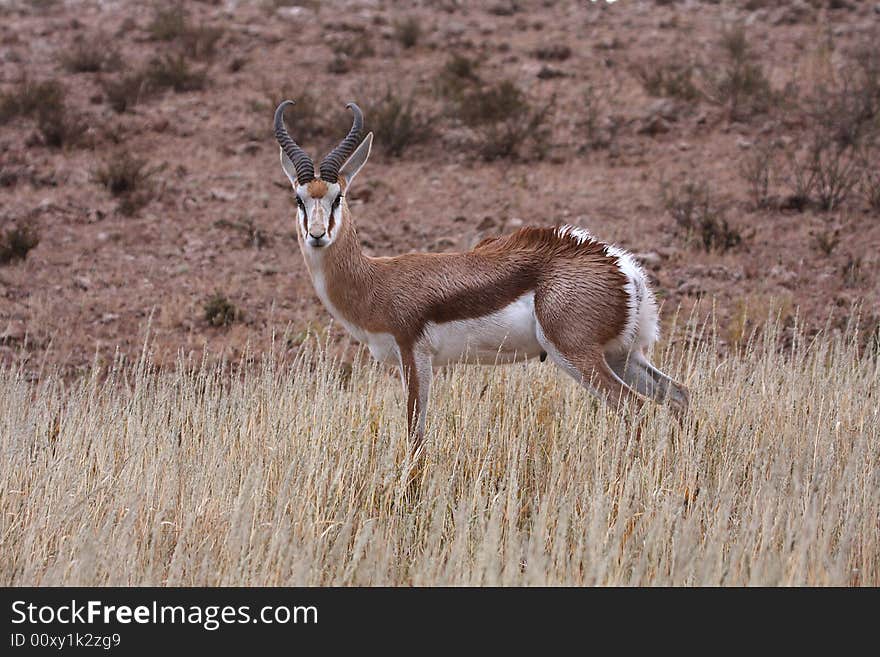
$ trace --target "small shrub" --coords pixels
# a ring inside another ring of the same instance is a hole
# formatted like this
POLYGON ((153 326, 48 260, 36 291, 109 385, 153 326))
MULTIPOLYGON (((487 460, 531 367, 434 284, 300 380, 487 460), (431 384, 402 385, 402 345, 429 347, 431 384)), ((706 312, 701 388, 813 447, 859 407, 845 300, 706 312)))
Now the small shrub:
POLYGON ((569 46, 562 44, 550 44, 550 45, 539 47, 533 53, 536 58, 540 60, 559 61, 564 61, 570 58, 572 52, 569 46))
POLYGON ((651 96, 675 98, 690 102, 699 99, 701 94, 694 81, 694 66, 688 63, 677 61, 653 62, 647 65, 634 67, 634 71, 646 92, 651 96))
POLYGON ((866 280, 867 275, 863 266, 863 257, 847 254, 847 260, 841 268, 841 274, 845 287, 856 287, 866 280))
POLYGON ((327 71, 332 74, 337 75, 345 74, 351 71, 350 59, 341 53, 335 53, 332 59, 327 63, 327 71))
POLYGON ((880 169, 877 168, 876 161, 866 161, 863 165, 863 173, 862 188, 865 199, 872 210, 880 212, 880 169))
POLYGON ((17 260, 22 260, 26 259, 28 253, 39 244, 40 239, 38 234, 34 228, 27 224, 16 224, 16 225, 4 231, 0 238, 0 265, 5 265, 17 260))
POLYGON ((376 136, 376 141, 390 156, 399 157, 408 148, 431 138, 434 117, 420 113, 415 106, 415 95, 402 96, 389 89, 382 97, 369 108, 370 125, 376 136))
POLYGON ((422 33, 421 25, 418 19, 414 17, 409 17, 395 23, 394 28, 394 38, 400 43, 403 48, 408 49, 417 45, 422 33))
POLYGON ((38 131, 45 145, 57 148, 78 143, 86 130, 85 124, 77 114, 68 110, 65 101, 65 92, 63 86, 55 80, 40 82, 33 82, 25 78, 11 91, 0 96, 0 120, 10 120, 17 116, 24 116, 36 119, 38 131))
POLYGON ((479 62, 464 55, 454 53, 441 69, 436 78, 434 89, 437 96, 453 102, 460 101, 465 92, 481 82, 477 71, 479 62))
POLYGON ((711 199, 709 188, 705 183, 689 181, 674 191, 664 187, 662 193, 664 205, 674 220, 677 228, 688 242, 697 240, 706 252, 716 251, 725 252, 740 245, 742 241, 741 233, 729 224, 722 211, 711 199))
POLYGON ((172 89, 177 93, 200 90, 206 86, 206 71, 195 71, 191 69, 187 60, 183 55, 166 55, 151 60, 146 71, 146 77, 152 87, 158 90, 165 89, 172 89))
POLYGON ((37 127, 45 145, 55 148, 60 148, 64 146, 73 146, 83 141, 87 126, 84 120, 76 114, 69 111, 63 106, 43 106, 37 113, 37 127))
POLYGON ((18 116, 35 116, 41 111, 61 111, 64 106, 64 87, 54 79, 41 82, 36 82, 24 77, 11 91, 0 95, 0 121, 7 121, 18 116))
POLYGON ((88 73, 99 72, 111 68, 118 55, 108 50, 105 38, 95 36, 87 39, 79 39, 67 50, 60 57, 61 63, 65 70, 72 73, 88 73))
POLYGON ((114 79, 106 79, 101 82, 107 103, 118 113, 122 113, 134 106, 146 95, 148 88, 148 78, 145 71, 135 71, 114 79))
POLYGON ((204 318, 211 326, 217 327, 230 325, 241 318, 241 313, 231 301, 224 295, 220 293, 215 293, 203 304, 204 318))
POLYGON ((534 154, 539 158, 547 153, 549 135, 548 118, 555 105, 555 96, 542 106, 536 106, 529 102, 524 93, 511 80, 502 80, 496 84, 477 88, 463 96, 458 102, 457 116, 464 123, 475 130, 480 136, 478 147, 480 155, 487 161, 498 159, 522 156, 521 148, 528 142, 532 146, 534 154))
POLYGON ((748 185, 750 198, 754 208, 758 210, 769 206, 769 189, 774 161, 774 151, 772 145, 762 144, 754 147, 743 159, 740 166, 740 173, 748 185))
POLYGON ((840 241, 840 229, 836 228, 832 230, 829 226, 821 231, 812 233, 814 247, 825 256, 830 256, 838 245, 840 241))
POLYGON ((605 112, 604 103, 604 98, 600 96, 592 85, 587 85, 582 96, 581 113, 581 119, 578 123, 578 128, 584 132, 584 142, 579 149, 583 150, 597 150, 611 147, 615 141, 617 135, 618 123, 607 116, 604 121, 602 117, 605 112))
POLYGON ((155 173, 157 169, 150 169, 146 160, 132 156, 128 151, 119 151, 110 157, 95 173, 95 180, 102 185, 115 197, 119 199, 119 210, 126 215, 133 215, 142 207, 148 204, 152 198, 153 192, 150 180, 155 173))
POLYGON ((858 159, 853 149, 848 146, 840 146, 829 135, 820 130, 813 134, 807 146, 799 153, 792 153, 789 157, 791 174, 789 179, 794 190, 789 204, 802 210, 814 197, 822 210, 830 211, 840 207, 858 183, 861 176, 858 159))
POLYGON ((147 29, 152 39, 162 41, 171 41, 176 39, 187 29, 188 19, 187 13, 182 3, 169 7, 156 7, 153 17, 147 29))
POLYGON ((722 70, 717 76, 709 76, 709 83, 713 91, 709 98, 720 104, 727 105, 732 120, 746 120, 754 114, 767 112, 773 102, 773 95, 770 83, 757 56, 748 42, 745 30, 741 24, 723 32, 720 42, 722 53, 722 70))
POLYGON ((171 42, 177 42, 183 53, 190 57, 203 59, 213 57, 216 51, 216 45, 223 34, 222 28, 202 25, 196 27, 189 22, 189 15, 182 3, 166 8, 157 8, 147 29, 153 40, 171 42))

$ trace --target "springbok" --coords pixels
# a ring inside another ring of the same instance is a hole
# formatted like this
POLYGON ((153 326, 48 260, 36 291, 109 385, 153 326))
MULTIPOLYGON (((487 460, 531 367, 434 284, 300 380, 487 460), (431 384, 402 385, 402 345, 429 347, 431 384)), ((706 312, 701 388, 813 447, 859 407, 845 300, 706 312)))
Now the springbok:
POLYGON ((466 253, 412 253, 391 257, 368 257, 363 253, 345 196, 371 152, 372 132, 359 142, 364 116, 356 103, 347 104, 354 116, 352 128, 342 142, 323 159, 316 177, 313 162, 288 134, 283 117, 284 109, 295 102, 287 100, 276 108, 273 127, 281 149, 281 165, 295 191, 299 244, 316 292, 329 312, 359 341, 366 344, 373 358, 398 365, 407 396, 407 420, 414 451, 422 443, 433 368, 460 361, 495 365, 546 356, 596 396, 612 404, 641 407, 641 395, 667 404, 681 416, 688 408, 688 390, 653 366, 644 352, 658 337, 658 310, 644 272, 630 254, 575 227, 525 227, 509 235, 485 239, 466 253))

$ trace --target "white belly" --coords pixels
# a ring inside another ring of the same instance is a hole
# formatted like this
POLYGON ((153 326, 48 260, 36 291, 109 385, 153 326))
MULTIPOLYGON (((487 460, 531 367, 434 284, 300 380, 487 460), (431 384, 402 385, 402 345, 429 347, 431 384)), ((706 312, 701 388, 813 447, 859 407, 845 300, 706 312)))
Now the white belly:
POLYGON ((536 357, 543 352, 537 338, 537 325, 534 310, 534 294, 530 291, 505 307, 491 314, 477 318, 441 323, 427 323, 420 345, 426 347, 432 355, 434 366, 441 366, 457 362, 466 362, 487 364, 504 363, 536 357))

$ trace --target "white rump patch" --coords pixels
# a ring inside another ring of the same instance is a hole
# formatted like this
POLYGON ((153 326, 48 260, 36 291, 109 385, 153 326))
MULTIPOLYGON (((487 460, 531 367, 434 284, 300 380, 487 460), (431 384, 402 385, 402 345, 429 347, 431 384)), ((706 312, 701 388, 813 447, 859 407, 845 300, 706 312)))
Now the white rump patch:
POLYGON ((659 338, 659 326, 657 305, 653 293, 649 287, 646 274, 641 266, 630 253, 618 246, 601 242, 585 229, 569 225, 565 225, 556 230, 559 237, 573 239, 582 244, 588 241, 603 245, 607 255, 616 259, 619 268, 626 278, 627 282, 624 287, 628 297, 628 306, 627 319, 622 334, 605 347, 609 351, 629 351, 633 349, 645 349, 659 338))

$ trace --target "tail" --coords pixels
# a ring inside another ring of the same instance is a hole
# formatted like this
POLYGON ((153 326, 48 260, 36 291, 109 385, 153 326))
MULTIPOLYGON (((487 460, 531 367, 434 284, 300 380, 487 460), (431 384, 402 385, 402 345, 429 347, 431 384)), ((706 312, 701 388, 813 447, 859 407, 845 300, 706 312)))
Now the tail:
POLYGON ((614 345, 624 351, 646 350, 659 338, 659 328, 658 309, 655 297, 649 286, 646 273, 630 253, 616 246, 611 245, 606 248, 608 254, 617 258, 618 266, 627 280, 624 288, 628 297, 628 306, 627 319, 624 329, 614 345))

